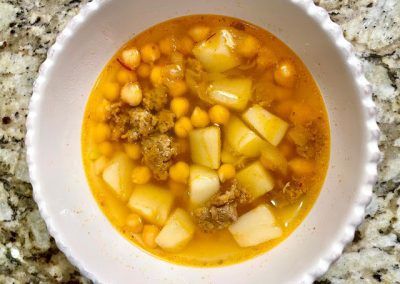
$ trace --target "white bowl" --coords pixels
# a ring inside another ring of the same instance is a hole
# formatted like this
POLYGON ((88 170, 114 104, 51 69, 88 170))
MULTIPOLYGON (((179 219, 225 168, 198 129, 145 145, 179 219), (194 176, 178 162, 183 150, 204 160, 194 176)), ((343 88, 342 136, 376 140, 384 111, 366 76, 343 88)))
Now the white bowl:
POLYGON ((84 7, 59 36, 40 69, 32 97, 27 125, 27 145, 30 174, 36 200, 50 232, 66 255, 86 276, 100 283, 156 283, 160 282, 187 283, 211 282, 216 283, 309 283, 326 271, 330 263, 340 255, 345 244, 352 239, 355 228, 361 221, 377 175, 376 166, 379 156, 377 145, 378 129, 375 122, 375 111, 368 84, 362 73, 360 64, 338 26, 331 22, 326 11, 315 6, 312 1, 252 0, 195 1, 131 0, 100 1, 95 0, 84 7), (115 230, 101 212, 92 195, 87 183, 82 165, 80 140, 82 120, 86 101, 96 78, 108 60, 120 46, 137 33, 159 22, 185 14, 222 14, 240 18, 265 28, 276 35, 295 51, 307 65, 321 88, 328 110, 331 128, 331 160, 325 185, 314 207, 306 219, 289 238, 269 252, 245 262, 230 266, 215 268, 194 268, 167 263, 148 254, 130 243, 115 230))

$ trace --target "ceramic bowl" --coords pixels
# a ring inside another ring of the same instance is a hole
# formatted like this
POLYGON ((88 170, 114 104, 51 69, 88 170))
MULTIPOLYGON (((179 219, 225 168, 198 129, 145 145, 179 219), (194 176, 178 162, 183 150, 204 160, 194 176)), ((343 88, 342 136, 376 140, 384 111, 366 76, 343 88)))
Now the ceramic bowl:
POLYGON ((353 54, 351 46, 343 37, 340 28, 330 20, 326 11, 315 6, 312 1, 254 0, 189 1, 169 0, 121 0, 107 1, 95 0, 83 8, 70 22, 49 51, 47 59, 42 65, 34 87, 27 125, 27 146, 30 175, 36 201, 49 230, 59 247, 84 275, 99 283, 158 283, 162 282, 181 283, 310 283, 327 270, 331 262, 340 255, 346 243, 353 238, 355 228, 362 220, 365 206, 370 201, 371 189, 377 177, 376 165, 379 158, 377 139, 379 132, 375 122, 375 112, 368 83, 362 74, 360 63, 353 54), (82 120, 87 99, 96 78, 109 59, 120 46, 136 34, 157 23, 176 17, 189 14, 221 14, 240 18, 265 28, 277 36, 296 52, 308 67, 321 89, 328 111, 331 128, 331 159, 326 181, 317 202, 304 222, 282 243, 270 251, 250 260, 230 266, 213 268, 196 268, 176 265, 155 258, 127 241, 111 225, 98 207, 88 186, 82 164, 80 139, 82 120))

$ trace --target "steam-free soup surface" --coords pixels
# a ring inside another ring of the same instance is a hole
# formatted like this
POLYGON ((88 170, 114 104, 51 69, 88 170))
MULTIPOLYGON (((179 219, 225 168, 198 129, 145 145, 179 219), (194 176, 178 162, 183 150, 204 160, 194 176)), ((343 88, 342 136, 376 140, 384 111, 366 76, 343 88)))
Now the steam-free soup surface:
POLYGON ((185 265, 212 266, 231 264, 251 258, 270 249, 286 238, 303 220, 316 200, 323 183, 329 159, 329 124, 321 94, 311 75, 299 58, 285 44, 265 30, 237 19, 211 15, 195 15, 175 19, 159 24, 136 36, 120 49, 103 69, 89 98, 83 123, 82 146, 84 165, 93 195, 104 213, 117 230, 135 245, 165 260, 185 265))

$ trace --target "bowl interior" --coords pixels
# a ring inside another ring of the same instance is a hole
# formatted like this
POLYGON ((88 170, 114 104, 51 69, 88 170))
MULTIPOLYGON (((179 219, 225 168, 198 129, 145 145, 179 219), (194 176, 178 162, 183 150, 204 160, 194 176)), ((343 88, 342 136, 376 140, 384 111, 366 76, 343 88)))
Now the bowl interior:
MULTIPOLYGON (((233 283, 240 282, 245 274, 248 283, 256 283, 267 279, 271 283, 279 283, 308 281, 305 272, 316 266, 323 255, 332 252, 332 245, 343 235, 346 222, 360 193, 360 186, 365 178, 366 149, 365 144, 367 133, 365 124, 366 114, 361 102, 360 95, 343 53, 336 47, 334 38, 326 34, 320 25, 296 4, 289 1, 274 0, 228 1, 192 1, 183 6, 181 1, 173 0, 166 2, 161 0, 145 1, 118 0, 114 1, 93 1, 91 13, 88 8, 68 27, 72 32, 63 34, 50 55, 51 62, 36 89, 38 99, 32 119, 33 132, 31 144, 31 158, 34 162, 34 169, 31 173, 35 182, 35 193, 50 229, 61 247, 82 269, 103 283, 127 283, 134 279, 140 282, 168 280, 172 282, 200 282, 205 280, 211 282, 221 282, 227 279, 233 283), (277 36, 296 52, 309 68, 320 87, 328 110, 331 127, 331 160, 325 185, 313 209, 306 219, 289 238, 272 250, 252 260, 232 266, 204 269, 179 266, 158 260, 129 243, 109 223, 98 207, 87 184, 82 164, 80 139, 82 119, 87 98, 98 75, 108 60, 122 44, 139 32, 159 22, 186 14, 223 14, 243 19, 265 28, 277 36)), ((341 250, 340 246, 333 249, 341 250)))

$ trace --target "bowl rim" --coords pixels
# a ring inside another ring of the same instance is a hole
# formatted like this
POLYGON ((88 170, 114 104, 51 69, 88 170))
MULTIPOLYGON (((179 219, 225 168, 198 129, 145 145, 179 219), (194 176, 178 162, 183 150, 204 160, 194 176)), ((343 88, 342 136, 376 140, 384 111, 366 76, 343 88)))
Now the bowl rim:
MULTIPOLYGON (((342 253, 345 246, 353 239, 356 228, 364 219, 365 209, 372 197, 372 189, 377 179, 377 165, 380 160, 381 156, 378 146, 380 131, 376 122, 376 107, 372 99, 372 87, 363 74, 361 62, 356 56, 352 45, 345 39, 341 27, 330 19, 328 12, 324 9, 315 5, 312 0, 289 0, 322 27, 325 32, 330 37, 344 57, 359 91, 359 99, 367 115, 364 123, 369 135, 365 142, 367 146, 367 156, 365 168, 369 175, 359 189, 358 197, 353 206, 353 210, 347 220, 342 234, 327 250, 318 262, 304 272, 300 279, 300 283, 310 283, 325 273, 329 267, 342 253)), ((64 253, 67 258, 83 275, 97 283, 101 283, 95 274, 88 270, 82 262, 74 256, 66 245, 62 236, 56 231, 51 217, 48 212, 40 187, 40 183, 37 178, 37 167, 34 158, 33 138, 35 134, 34 125, 42 97, 40 91, 45 84, 48 70, 53 64, 57 54, 63 51, 63 47, 79 26, 84 25, 88 15, 92 14, 110 0, 93 0, 82 7, 78 13, 68 22, 66 26, 57 36, 55 42, 48 50, 46 59, 40 66, 37 77, 33 85, 33 91, 29 105, 29 110, 26 125, 27 131, 25 141, 30 180, 33 188, 33 198, 38 205, 39 211, 46 224, 48 231, 55 241, 59 249, 64 253)))

